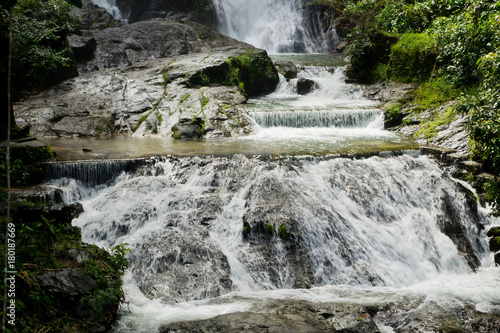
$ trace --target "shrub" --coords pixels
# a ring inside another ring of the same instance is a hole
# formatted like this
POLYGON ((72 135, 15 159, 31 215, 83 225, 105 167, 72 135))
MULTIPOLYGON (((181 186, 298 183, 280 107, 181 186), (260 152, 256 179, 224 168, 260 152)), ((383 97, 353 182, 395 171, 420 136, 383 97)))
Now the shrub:
POLYGON ((391 49, 390 59, 388 69, 388 76, 395 80, 407 82, 421 82, 430 78, 436 63, 437 51, 437 45, 436 40, 433 35, 423 33, 419 34, 410 33, 403 36, 391 49))

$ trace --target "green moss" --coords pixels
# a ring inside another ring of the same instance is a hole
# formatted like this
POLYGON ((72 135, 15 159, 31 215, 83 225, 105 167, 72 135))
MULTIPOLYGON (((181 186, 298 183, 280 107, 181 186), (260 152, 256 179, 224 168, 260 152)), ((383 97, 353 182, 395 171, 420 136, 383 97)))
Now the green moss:
POLYGON ((287 240, 288 236, 287 227, 285 224, 281 224, 278 229, 278 233, 279 237, 283 240, 287 240))
POLYGON ((252 51, 248 51, 247 53, 227 59, 224 66, 213 68, 206 68, 192 75, 187 82, 188 86, 195 86, 200 85, 205 86, 218 85, 235 86, 239 87, 242 92, 250 96, 272 92, 279 81, 277 70, 270 59, 265 53, 259 53, 252 51))
POLYGON ((270 223, 266 223, 265 225, 265 229, 266 233, 267 233, 271 235, 273 235, 275 233, 275 229, 274 225, 270 223))
POLYGON ((439 105, 456 98, 460 96, 460 91, 451 84, 446 81, 444 77, 440 77, 428 82, 423 83, 417 91, 416 93, 415 104, 420 105, 422 109, 426 110, 439 105))
MULTIPOLYGON (((122 289, 121 277, 129 262, 126 256, 129 251, 125 244, 112 248, 110 253, 96 246, 82 243, 80 229, 71 227, 71 220, 57 220, 53 218, 45 218, 43 213, 38 220, 23 221, 15 211, 26 211, 26 206, 36 206, 37 202, 26 201, 16 202, 13 207, 12 222, 16 227, 16 256, 15 269, 18 273, 16 277, 16 306, 19 311, 16 314, 16 326, 23 329, 18 332, 67 332, 77 329, 81 332, 85 332, 96 326, 102 326, 109 327, 117 317, 117 310, 124 296, 122 289), (61 295, 39 286, 37 279, 38 275, 51 271, 63 270, 65 269, 77 269, 87 275, 95 281, 94 290, 85 297, 61 295), (89 258, 80 263, 68 259, 69 250, 86 253, 89 258)), ((6 219, 3 211, 0 218, 0 232, 5 235, 6 219)), ((0 247, 0 252, 4 253, 5 244, 1 242, 0 247)))
POLYGON ((209 102, 209 98, 208 98, 205 96, 203 90, 201 93, 201 106, 202 110, 204 109, 209 102))
POLYGON ((489 237, 500 237, 500 226, 495 226, 493 227, 492 227, 488 230, 487 235, 489 237))
POLYGON ((451 123, 453 121, 456 119, 456 113, 454 108, 448 107, 445 112, 444 112, 434 120, 427 123, 415 134, 415 138, 423 137, 427 139, 433 138, 437 135, 439 126, 451 123))

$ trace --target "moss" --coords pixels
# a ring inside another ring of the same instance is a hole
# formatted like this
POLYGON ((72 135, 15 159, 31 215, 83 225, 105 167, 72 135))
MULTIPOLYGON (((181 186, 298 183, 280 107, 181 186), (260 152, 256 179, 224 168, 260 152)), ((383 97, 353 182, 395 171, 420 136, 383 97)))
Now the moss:
POLYGON ((267 233, 271 235, 273 235, 275 233, 275 229, 274 225, 270 223, 266 223, 265 225, 265 229, 266 233, 267 233))
POLYGON ((430 78, 434 71, 437 57, 437 42, 435 36, 428 34, 416 34, 410 33, 403 36, 396 44, 391 47, 389 65, 387 70, 388 76, 397 81, 410 82, 420 82, 425 81, 430 78))
POLYGON ((489 237, 500 237, 500 226, 495 226, 493 227, 492 227, 488 230, 487 235, 489 237))
POLYGON ((222 66, 212 67, 206 68, 192 75, 187 82, 188 86, 195 86, 199 85, 203 86, 222 85, 240 87, 241 91, 249 96, 253 96, 272 92, 275 88, 279 80, 277 71, 271 60, 266 53, 260 53, 252 51, 248 51, 244 54, 227 59, 222 66))
POLYGON ((208 98, 205 96, 203 90, 201 93, 201 106, 202 110, 204 109, 209 102, 209 98, 208 98))
POLYGON ((444 112, 433 120, 425 124, 419 131, 415 133, 415 138, 423 137, 427 139, 433 138, 437 135, 439 126, 451 123, 452 121, 456 119, 456 113, 454 108, 448 107, 445 112, 444 112))
POLYGON ((278 233, 279 237, 283 240, 287 240, 288 236, 287 228, 286 224, 281 224, 278 229, 278 233))

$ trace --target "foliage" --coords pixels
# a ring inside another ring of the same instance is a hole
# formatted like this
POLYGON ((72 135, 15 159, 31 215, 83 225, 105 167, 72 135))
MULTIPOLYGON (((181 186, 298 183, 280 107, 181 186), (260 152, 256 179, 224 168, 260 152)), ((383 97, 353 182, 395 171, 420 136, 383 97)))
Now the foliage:
MULTIPOLYGON (((16 296, 16 306, 18 310, 16 317, 16 328, 19 328, 18 332, 44 332, 89 331, 92 327, 109 325, 116 317, 117 310, 123 296, 121 276, 128 265, 127 253, 130 251, 124 243, 111 248, 109 252, 92 245, 82 244, 80 229, 71 227, 71 221, 60 218, 56 219, 51 217, 48 211, 37 219, 31 219, 25 212, 31 207, 38 211, 40 203, 26 200, 21 202, 15 202, 13 207, 12 222, 16 227, 16 296), (40 286, 36 276, 47 272, 70 268, 75 268, 86 274, 95 281, 94 289, 86 297, 61 295, 40 286), (89 258, 80 263, 75 260, 69 260, 68 254, 70 250, 86 253, 89 258)), ((5 251, 5 216, 3 211, 0 217, 0 253, 5 251)))
POLYGON ((425 110, 429 110, 430 108, 438 106, 444 103, 455 99, 460 96, 460 91, 451 84, 443 77, 439 77, 439 78, 429 81, 422 83, 416 93, 415 100, 414 102, 418 105, 420 109, 425 110))
POLYGON ((275 232, 275 228, 273 224, 271 223, 266 223, 265 225, 265 229, 266 233, 271 234, 269 235, 273 235, 275 232))
MULTIPOLYGON (((62 0, 18 0, 13 9, 13 33, 12 72, 13 82, 17 89, 28 88, 41 81, 49 73, 53 75, 71 63, 71 53, 66 44, 66 35, 76 28, 76 19, 69 14, 69 4, 62 0)), ((8 30, 8 12, 4 9, 0 14, 0 30, 8 30)), ((6 59, 2 59, 0 66, 6 66, 6 59)), ((2 73, 7 71, 2 67, 2 73)))
MULTIPOLYGON (((494 45, 499 45, 499 37, 498 33, 500 26, 495 18, 500 12, 500 6, 493 4, 487 7, 492 7, 491 11, 480 13, 475 6, 471 6, 466 10, 457 15, 449 17, 442 17, 435 20, 428 30, 435 35, 439 48, 437 59, 439 63, 442 74, 446 77, 448 81, 454 83, 457 87, 475 85, 480 79, 477 74, 477 62, 480 57, 493 50, 494 45)), ((483 1, 475 1, 476 5, 483 1)))
POLYGON ((436 63, 437 51, 437 44, 433 35, 421 33, 417 34, 413 33, 409 33, 402 36, 400 40, 396 44, 392 46, 388 68, 388 76, 395 80, 406 82, 421 82, 430 78, 436 63))
MULTIPOLYGON (((35 146, 23 146, 21 147, 12 147, 10 159, 11 161, 10 169, 11 173, 11 182, 12 186, 25 186, 39 182, 43 174, 43 169, 37 164, 40 162, 51 158, 53 154, 48 146, 37 147, 35 146)), ((6 152, 6 148, 0 148, 0 155, 1 159, 0 166, 0 186, 6 186, 7 159, 6 152)))

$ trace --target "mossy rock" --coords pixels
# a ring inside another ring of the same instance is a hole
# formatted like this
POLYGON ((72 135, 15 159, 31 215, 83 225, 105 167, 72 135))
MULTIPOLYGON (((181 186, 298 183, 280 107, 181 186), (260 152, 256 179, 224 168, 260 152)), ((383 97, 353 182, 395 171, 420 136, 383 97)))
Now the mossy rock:
POLYGON ((500 236, 498 236, 490 239, 489 243, 490 249, 490 251, 495 252, 500 251, 500 236))
POLYGON ((224 63, 219 66, 208 67, 192 75, 189 79, 187 83, 192 86, 210 86, 217 85, 236 86, 240 88, 248 97, 266 94, 273 92, 279 82, 278 72, 271 60, 265 51, 249 51, 243 54, 229 58, 224 63))
POLYGON ((487 235, 489 237, 496 237, 500 236, 500 226, 493 226, 488 230, 487 235))

